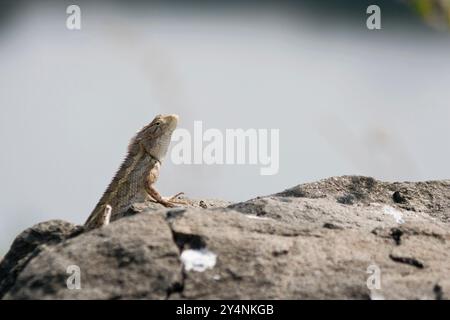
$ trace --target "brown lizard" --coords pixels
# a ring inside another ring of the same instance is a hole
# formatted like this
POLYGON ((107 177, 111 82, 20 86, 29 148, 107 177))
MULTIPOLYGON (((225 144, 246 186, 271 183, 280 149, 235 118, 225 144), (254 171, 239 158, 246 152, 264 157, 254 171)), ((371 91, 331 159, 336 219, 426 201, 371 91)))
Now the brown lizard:
POLYGON ((123 216, 125 212, 133 203, 147 200, 149 198, 167 207, 173 207, 175 203, 183 203, 183 201, 178 201, 177 198, 182 192, 172 197, 166 198, 162 197, 155 188, 154 185, 158 178, 161 164, 161 162, 166 154, 169 146, 172 134, 177 125, 178 119, 178 115, 158 115, 151 123, 141 129, 132 139, 129 144, 127 155, 125 159, 106 190, 84 225, 85 231, 106 225, 111 221, 117 220, 123 216))

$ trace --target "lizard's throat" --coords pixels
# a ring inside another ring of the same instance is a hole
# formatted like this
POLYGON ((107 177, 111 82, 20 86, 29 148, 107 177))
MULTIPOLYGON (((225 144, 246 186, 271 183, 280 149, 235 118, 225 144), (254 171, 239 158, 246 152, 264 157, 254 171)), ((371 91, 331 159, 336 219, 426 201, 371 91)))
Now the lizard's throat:
POLYGON ((165 157, 168 150, 171 138, 171 135, 164 135, 154 143, 154 145, 148 150, 148 154, 152 157, 154 158, 161 163, 162 161, 165 157))

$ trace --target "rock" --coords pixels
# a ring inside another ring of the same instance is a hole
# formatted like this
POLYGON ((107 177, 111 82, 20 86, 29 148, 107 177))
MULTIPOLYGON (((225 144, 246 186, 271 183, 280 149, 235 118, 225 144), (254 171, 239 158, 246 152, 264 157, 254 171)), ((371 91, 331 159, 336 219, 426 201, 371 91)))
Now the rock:
POLYGON ((16 238, 9 251, 0 263, 0 297, 14 284, 18 274, 25 268, 30 260, 39 254, 40 251, 47 246, 58 243, 75 235, 81 231, 81 228, 70 223, 60 220, 54 220, 46 222, 40 223, 24 231, 16 238))
POLYGON ((364 177, 344 176, 301 185, 276 194, 234 204, 216 200, 190 200, 187 207, 167 209, 152 203, 135 204, 125 218, 117 220, 104 228, 82 233, 80 228, 64 221, 45 222, 26 230, 16 238, 9 252, 0 264, 0 298, 9 299, 303 299, 448 299, 450 295, 450 244, 450 181, 439 181, 408 183, 387 183, 364 177), (67 282, 72 276, 70 266, 78 266, 80 271, 80 289, 68 289, 67 282), (369 285, 379 283, 379 288, 369 285))

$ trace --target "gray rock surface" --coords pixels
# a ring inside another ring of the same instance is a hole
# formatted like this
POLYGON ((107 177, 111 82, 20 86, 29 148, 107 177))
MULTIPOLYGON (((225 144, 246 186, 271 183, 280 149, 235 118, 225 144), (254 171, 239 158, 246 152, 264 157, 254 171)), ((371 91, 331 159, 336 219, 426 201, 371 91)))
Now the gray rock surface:
POLYGON ((216 200, 189 200, 190 204, 184 208, 165 209, 154 203, 137 203, 128 215, 104 228, 83 233, 80 227, 63 221, 44 222, 26 230, 17 237, 8 253, 0 264, 0 298, 8 299, 224 299, 449 299, 450 293, 450 180, 410 183, 387 183, 364 177, 344 176, 301 185, 276 194, 234 204, 216 200), (73 264, 80 268, 81 289, 68 289, 66 282, 70 275, 66 269, 73 264), (374 276, 367 271, 380 271, 380 289, 367 287, 368 278, 374 276))

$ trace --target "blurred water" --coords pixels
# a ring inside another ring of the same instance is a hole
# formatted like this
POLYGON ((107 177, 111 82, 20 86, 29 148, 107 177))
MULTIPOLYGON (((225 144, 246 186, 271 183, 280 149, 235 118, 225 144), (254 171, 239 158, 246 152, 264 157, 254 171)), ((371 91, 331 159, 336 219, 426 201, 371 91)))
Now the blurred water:
POLYGON ((387 26, 376 32, 366 30, 363 11, 360 26, 338 25, 335 20, 318 21, 303 11, 291 12, 264 8, 248 10, 185 10, 161 7, 120 8, 112 6, 82 4, 82 31, 70 31, 65 28, 65 3, 24 6, 2 31, 0 42, 0 142, 2 149, 0 160, 0 254, 4 253, 17 233, 36 222, 58 218, 81 224, 89 214, 123 158, 129 138, 158 113, 179 113, 182 127, 192 129, 194 120, 202 120, 205 128, 280 128, 280 172, 274 176, 260 176, 258 166, 175 165, 167 161, 163 166, 158 188, 165 196, 182 190, 190 197, 214 197, 237 201, 275 192, 300 183, 343 174, 361 174, 389 180, 417 180, 450 178, 449 127, 450 42, 447 34, 387 26))

